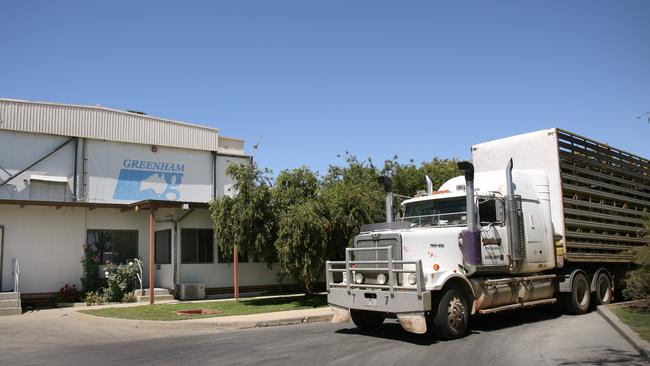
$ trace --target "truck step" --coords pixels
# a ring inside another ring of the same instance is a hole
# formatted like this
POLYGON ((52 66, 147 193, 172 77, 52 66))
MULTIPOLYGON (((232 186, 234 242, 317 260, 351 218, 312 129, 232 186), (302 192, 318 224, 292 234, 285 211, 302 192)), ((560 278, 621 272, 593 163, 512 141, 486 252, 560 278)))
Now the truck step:
POLYGON ((554 298, 545 299, 527 302, 521 303, 512 304, 494 308, 487 309, 483 309, 479 310, 479 314, 487 314, 496 313, 502 311, 520 308, 531 307, 546 304, 553 304, 558 300, 554 298))

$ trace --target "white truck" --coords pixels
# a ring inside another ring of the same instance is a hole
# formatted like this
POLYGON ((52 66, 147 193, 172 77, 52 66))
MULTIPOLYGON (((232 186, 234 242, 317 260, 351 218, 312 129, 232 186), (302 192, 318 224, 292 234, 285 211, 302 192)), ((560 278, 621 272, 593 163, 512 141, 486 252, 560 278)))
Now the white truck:
POLYGON ((467 333, 470 314, 482 314, 559 302, 570 314, 588 313, 593 305, 610 303, 633 259, 626 250, 648 243, 642 234, 643 220, 650 209, 650 164, 648 160, 566 131, 554 128, 483 143, 472 147, 472 163, 462 162, 458 164, 464 175, 449 180, 434 192, 430 184, 426 193, 404 201, 399 219, 392 223, 390 179, 385 178, 387 214, 387 223, 365 225, 342 261, 327 261, 326 266, 326 281, 329 305, 335 310, 334 322, 353 321, 356 326, 366 331, 377 329, 387 317, 397 317, 404 330, 424 334, 430 326, 439 339, 455 339, 467 333))

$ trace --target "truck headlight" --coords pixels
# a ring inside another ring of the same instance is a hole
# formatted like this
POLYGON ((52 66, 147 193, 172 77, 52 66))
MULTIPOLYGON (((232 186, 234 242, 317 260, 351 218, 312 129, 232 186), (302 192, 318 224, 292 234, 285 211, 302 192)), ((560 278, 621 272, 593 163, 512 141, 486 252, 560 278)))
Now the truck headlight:
POLYGON ((362 273, 358 272, 357 272, 354 277, 355 283, 360 284, 361 284, 365 281, 365 277, 362 273))
POLYGON ((379 273, 377 276, 377 283, 380 285, 385 285, 387 282, 387 276, 383 273, 379 273))
POLYGON ((408 283, 411 285, 415 285, 417 282, 417 278, 415 273, 410 273, 407 278, 408 283))

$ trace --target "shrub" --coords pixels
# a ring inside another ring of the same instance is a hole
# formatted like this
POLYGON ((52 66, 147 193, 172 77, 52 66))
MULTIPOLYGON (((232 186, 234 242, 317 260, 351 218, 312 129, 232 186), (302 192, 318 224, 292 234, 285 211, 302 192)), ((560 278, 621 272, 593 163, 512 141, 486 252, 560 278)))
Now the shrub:
POLYGON ((92 246, 85 242, 82 246, 84 252, 84 256, 82 261, 83 267, 83 276, 81 280, 84 292, 92 291, 96 291, 102 286, 102 280, 99 275, 100 261, 100 257, 97 251, 92 246))
POLYGON ((70 303, 72 302, 76 302, 80 300, 81 295, 74 283, 71 287, 68 283, 64 287, 60 288, 59 292, 55 296, 55 302, 59 303, 66 302, 70 303))
MULTIPOLYGON (((627 273, 626 280, 626 287, 623 291, 624 298, 637 300, 650 298, 650 243, 647 245, 642 247, 636 248, 632 251, 635 256, 635 263, 639 266, 634 270, 627 273)), ((650 218, 646 218, 644 226, 644 233, 650 242, 650 218)))
POLYGON ((638 268, 629 272, 626 277, 626 288, 622 291, 625 298, 633 300, 637 300, 650 298, 650 246, 643 246, 645 247, 638 248, 634 250, 635 256, 635 263, 639 265, 638 268))
POLYGON ((125 293, 122 299, 122 302, 125 303, 130 303, 137 302, 137 298, 134 293, 130 292, 129 293, 125 293))
POLYGON ((132 261, 125 265, 107 264, 105 273, 107 285, 105 292, 108 301, 118 302, 122 301, 126 293, 132 292, 135 289, 137 281, 138 268, 132 261))
POLYGON ((90 291, 85 294, 84 301, 88 306, 97 305, 101 305, 105 303, 106 299, 105 294, 104 294, 100 291, 90 291))

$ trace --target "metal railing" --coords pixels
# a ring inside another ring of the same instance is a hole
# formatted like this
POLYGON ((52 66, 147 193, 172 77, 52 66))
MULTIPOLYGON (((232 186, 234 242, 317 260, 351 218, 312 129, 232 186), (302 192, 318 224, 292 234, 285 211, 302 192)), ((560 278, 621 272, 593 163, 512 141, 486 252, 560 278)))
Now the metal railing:
POLYGON ((140 296, 144 296, 143 287, 143 269, 141 260, 137 258, 132 259, 135 261, 138 267, 137 278, 139 284, 140 290, 140 296))
POLYGON ((421 260, 415 261, 394 260, 392 254, 392 246, 385 247, 359 248, 346 248, 345 261, 326 261, 326 287, 328 292, 331 287, 346 287, 349 293, 354 288, 386 290, 393 292, 396 290, 415 290, 420 297, 424 290, 424 279, 421 260), (387 283, 383 285, 375 284, 358 284, 354 282, 353 272, 379 272, 388 274, 388 279, 387 283), (387 253, 387 260, 352 260, 352 253, 364 251, 383 251, 384 249, 387 253), (416 284, 411 286, 406 286, 399 284, 398 275, 402 273, 412 273, 416 275, 416 284), (345 282, 337 283, 334 282, 334 273, 344 273, 346 278, 345 282), (386 267, 380 268, 363 268, 357 266, 365 264, 386 265, 386 267), (403 269, 404 265, 410 265, 415 266, 415 269, 403 269), (345 266, 345 268, 333 268, 336 266, 345 266), (397 266, 402 266, 402 268, 394 268, 397 266))
POLYGON ((19 292, 20 290, 19 281, 20 283, 19 274, 20 274, 19 263, 18 258, 13 258, 12 263, 13 261, 13 273, 12 273, 14 281, 14 292, 19 292))

